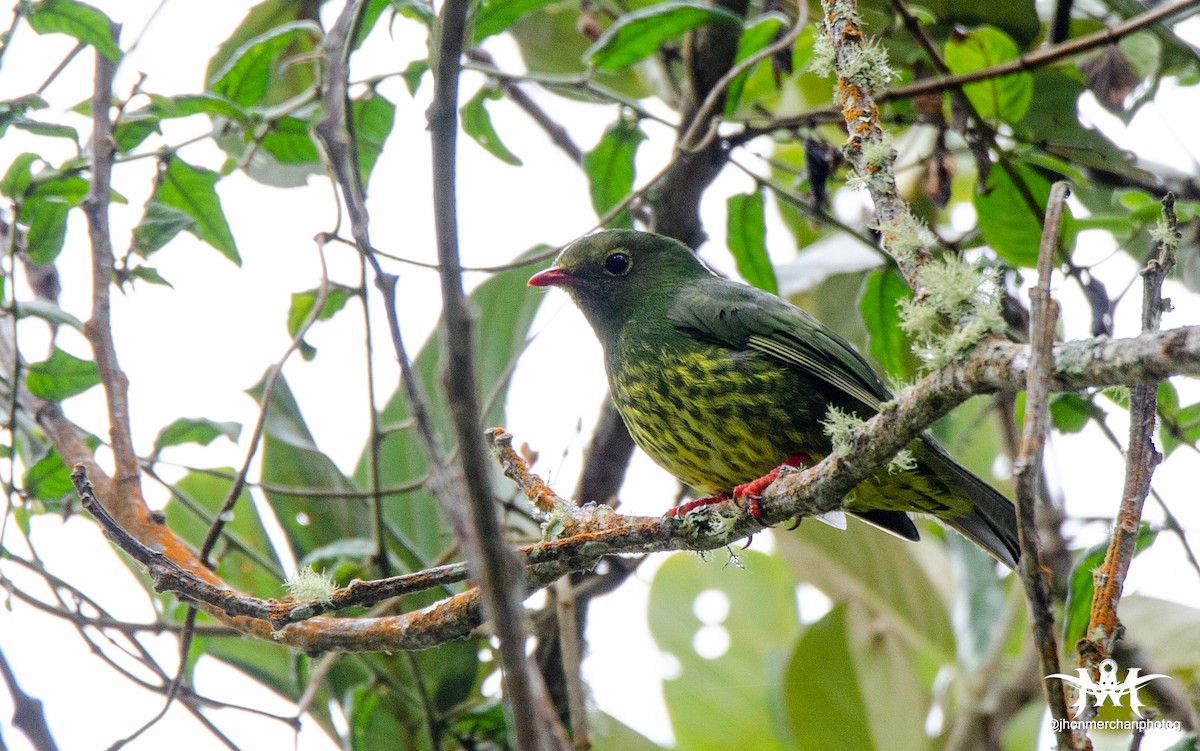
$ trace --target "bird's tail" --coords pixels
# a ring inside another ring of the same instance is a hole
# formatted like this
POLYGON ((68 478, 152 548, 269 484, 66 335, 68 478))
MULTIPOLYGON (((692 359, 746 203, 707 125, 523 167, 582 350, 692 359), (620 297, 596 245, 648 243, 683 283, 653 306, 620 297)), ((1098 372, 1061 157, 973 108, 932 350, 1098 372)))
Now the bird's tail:
POLYGON ((1016 513, 1013 503, 988 484, 961 465, 934 441, 926 436, 923 444, 931 450, 922 453, 920 460, 929 465, 936 475, 953 479, 953 485, 960 489, 970 500, 973 510, 969 514, 952 517, 940 517, 943 522, 970 539, 998 560, 1014 570, 1019 558, 1019 549, 1016 513))

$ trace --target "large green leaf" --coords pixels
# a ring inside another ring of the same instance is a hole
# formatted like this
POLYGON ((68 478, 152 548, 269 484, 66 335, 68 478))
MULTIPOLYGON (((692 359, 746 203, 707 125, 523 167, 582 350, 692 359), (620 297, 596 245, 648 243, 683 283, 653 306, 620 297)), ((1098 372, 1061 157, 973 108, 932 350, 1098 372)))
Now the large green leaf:
POLYGON ((783 678, 782 692, 784 712, 793 741, 790 747, 799 751, 835 749, 842 751, 914 751, 928 749, 931 743, 923 728, 931 705, 930 692, 917 675, 908 645, 896 632, 880 625, 877 615, 865 601, 839 605, 806 630, 797 643, 783 678))
POLYGON ((25 19, 38 34, 63 33, 93 47, 111 61, 119 61, 122 55, 113 33, 113 23, 103 12, 91 5, 73 0, 43 0, 30 6, 25 19))
MULTIPOLYGON (((502 425, 504 399, 511 365, 524 347, 528 328, 544 296, 531 293, 525 283, 529 275, 528 269, 517 268, 497 274, 476 288, 470 296, 473 306, 481 312, 474 329, 477 376, 483 396, 488 402, 483 419, 483 425, 502 425)), ((436 502, 425 488, 409 493, 384 495, 385 516, 394 533, 401 535, 415 557, 407 556, 407 562, 416 565, 431 560, 443 551, 450 542, 450 531, 442 518, 436 502)), ((426 472, 425 450, 421 441, 411 429, 391 430, 378 447, 379 475, 377 479, 381 489, 419 480, 426 472)), ((442 330, 440 326, 415 357, 413 365, 429 398, 429 418, 440 438, 448 444, 453 432, 439 372, 443 347, 442 330)), ((378 420, 383 427, 396 426, 409 420, 411 414, 403 388, 397 388, 382 410, 378 420)), ((369 487, 371 474, 371 448, 368 444, 358 463, 354 475, 359 487, 369 487)))
MULTIPOLYGON (((262 483, 279 488, 345 493, 356 490, 356 486, 342 474, 332 460, 318 449, 285 378, 279 377, 267 412, 262 448, 262 483)), ((267 490, 267 496, 297 556, 301 557, 310 551, 343 539, 371 536, 371 517, 365 498, 353 497, 290 494, 282 490, 267 490)), ((264 383, 260 382, 248 392, 261 403, 264 383)))
MULTIPOLYGON (((637 124, 622 118, 609 126, 596 146, 584 156, 584 168, 589 180, 591 200, 598 217, 601 217, 623 200, 632 191, 635 178, 635 158, 638 147, 646 137, 637 124)), ((632 228, 632 218, 628 211, 622 211, 605 226, 612 228, 632 228)))
MULTIPOLYGON (((1035 267, 1042 233, 1042 219, 1028 202, 1018 186, 1004 169, 997 167, 990 171, 987 183, 987 191, 977 193, 974 200, 980 231, 987 242, 1001 258, 1016 266, 1035 267)), ((1034 203, 1044 212, 1050 193, 1051 181, 1040 172, 1019 163, 1015 168, 1017 175, 1032 197, 1034 203)), ((1064 207, 1064 235, 1070 232, 1071 211, 1069 207, 1064 207)))
POLYGON ((735 260, 738 272, 749 284, 774 294, 778 294, 778 285, 774 269, 766 245, 765 203, 762 191, 752 193, 731 195, 727 200, 727 245, 735 260))
MULTIPOLYGON (((967 84, 962 89, 981 117, 987 120, 997 118, 1011 123, 1020 120, 1029 108, 1033 92, 1033 76, 1028 72, 1022 71, 1017 73, 967 84)), ((963 33, 951 35, 945 47, 945 60, 952 73, 959 74, 981 70, 1018 57, 1019 50, 1016 44, 1008 35, 996 28, 984 27, 963 33)))
MULTIPOLYGON (((946 595, 950 582, 932 580, 928 572, 918 561, 913 543, 889 535, 852 518, 844 531, 812 520, 806 521, 797 532, 777 535, 779 553, 790 566, 797 580, 813 584, 836 603, 859 602, 868 605, 880 620, 909 643, 929 653, 941 663, 952 663, 956 653, 954 636, 949 617, 946 595)), ((921 552, 933 556, 934 549, 921 552)), ((944 560, 937 568, 946 569, 944 560)))
POLYGON ((738 552, 739 566, 704 560, 692 554, 673 554, 661 565, 651 584, 648 612, 650 631, 659 648, 673 656, 679 663, 679 674, 664 681, 663 690, 678 748, 694 751, 737 749, 764 751, 788 748, 775 731, 781 723, 773 690, 799 626, 794 582, 782 560, 752 551, 738 552))
MULTIPOLYGON (((726 94, 725 107, 726 116, 732 115, 743 105, 760 98, 777 88, 771 59, 764 59, 750 69, 742 72, 731 81, 726 94), (766 87, 755 86, 759 81, 765 81, 766 87)), ((774 42, 787 26, 789 19, 775 11, 759 16, 746 26, 739 39, 734 64, 737 64, 774 42)))
POLYGON ((688 0, 670 0, 624 14, 602 34, 584 56, 599 70, 615 71, 628 66, 656 52, 665 44, 696 28, 711 23, 741 24, 741 18, 720 6, 688 0))
POLYGON ((231 261, 240 265, 241 260, 215 188, 221 177, 218 173, 188 164, 177 155, 172 155, 161 168, 153 200, 180 210, 195 222, 187 230, 220 252, 231 261))
MULTIPOLYGON (((257 36, 250 39, 233 53, 221 68, 210 77, 209 89, 241 107, 251 107, 269 101, 268 95, 271 91, 273 82, 285 74, 278 62, 285 53, 307 52, 322 33, 319 25, 309 20, 297 20, 274 27, 257 36)), ((287 66, 291 68, 302 68, 305 66, 287 66)))
POLYGON ((898 304, 900 300, 910 298, 913 292, 896 270, 888 268, 872 270, 867 274, 859 304, 859 309, 868 332, 870 354, 882 364, 889 375, 901 382, 914 374, 915 364, 911 342, 901 327, 898 304))
MULTIPOLYGON (((217 564, 216 572, 223 580, 244 593, 263 598, 283 596, 283 568, 270 542, 253 500, 243 488, 223 529, 225 539, 214 548, 213 557, 217 564)), ((190 472, 174 485, 178 495, 173 496, 164 510, 167 525, 179 536, 195 548, 200 548, 230 489, 234 470, 227 468, 221 471, 222 476, 207 472, 190 472)))

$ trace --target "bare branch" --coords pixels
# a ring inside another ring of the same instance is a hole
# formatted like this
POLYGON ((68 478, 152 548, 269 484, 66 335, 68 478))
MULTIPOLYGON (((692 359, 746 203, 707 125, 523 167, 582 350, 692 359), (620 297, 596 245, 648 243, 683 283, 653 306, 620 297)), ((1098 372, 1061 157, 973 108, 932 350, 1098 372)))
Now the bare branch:
MULTIPOLYGON (((1054 333, 1058 317, 1058 305, 1050 296, 1050 281, 1059 247, 1061 223, 1069 190, 1066 183, 1061 181, 1052 185, 1038 257, 1038 284, 1029 290, 1031 301, 1030 332, 1030 361, 1027 384, 1024 426, 1019 455, 1014 466, 1019 545, 1021 550, 1019 572, 1024 587, 1041 675, 1046 676, 1058 673, 1060 668, 1052 598, 1041 560, 1036 515, 1046 434, 1048 429, 1048 403, 1054 333)), ((1042 681, 1043 691, 1054 719, 1060 721, 1069 719, 1065 691, 1062 681, 1042 681)), ((1056 736, 1060 751, 1081 748, 1075 735, 1066 723, 1058 722, 1056 736)))
MULTIPOLYGON (((1093 669, 1109 655, 1122 630, 1117 611, 1125 580, 1135 549, 1144 503, 1149 491, 1153 471, 1162 458, 1153 445, 1153 436, 1157 406, 1157 378, 1136 378, 1130 394, 1130 434, 1126 463, 1126 476, 1118 513, 1104 562, 1094 575, 1095 587, 1087 635, 1078 645, 1081 665, 1093 669)), ((1163 220, 1155 234, 1160 253, 1142 269, 1143 293, 1142 323, 1144 333, 1158 332, 1162 312, 1170 306, 1162 297, 1162 283, 1175 261, 1175 253, 1180 237, 1177 225, 1174 195, 1168 194, 1162 201, 1163 220)))

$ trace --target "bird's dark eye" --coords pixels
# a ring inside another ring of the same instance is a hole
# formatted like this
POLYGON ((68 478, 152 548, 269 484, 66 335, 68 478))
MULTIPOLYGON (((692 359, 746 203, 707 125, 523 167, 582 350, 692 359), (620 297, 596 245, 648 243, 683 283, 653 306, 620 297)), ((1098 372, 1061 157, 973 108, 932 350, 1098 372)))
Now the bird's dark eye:
POLYGON ((604 267, 607 272, 614 276, 621 276, 628 272, 631 265, 631 260, 628 254, 621 252, 614 252, 607 256, 604 262, 604 267))

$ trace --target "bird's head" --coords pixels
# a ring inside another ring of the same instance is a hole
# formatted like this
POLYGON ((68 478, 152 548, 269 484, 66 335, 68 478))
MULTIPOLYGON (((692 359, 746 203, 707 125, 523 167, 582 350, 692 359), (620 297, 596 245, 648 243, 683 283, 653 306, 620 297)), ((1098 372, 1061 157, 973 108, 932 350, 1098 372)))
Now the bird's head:
POLYGON ((664 236, 631 230, 607 230, 584 237, 565 249, 550 268, 535 275, 528 282, 529 286, 562 288, 569 293, 603 341, 616 334, 625 323, 634 318, 649 318, 669 307, 677 291, 690 280, 710 274, 687 246, 664 236))

